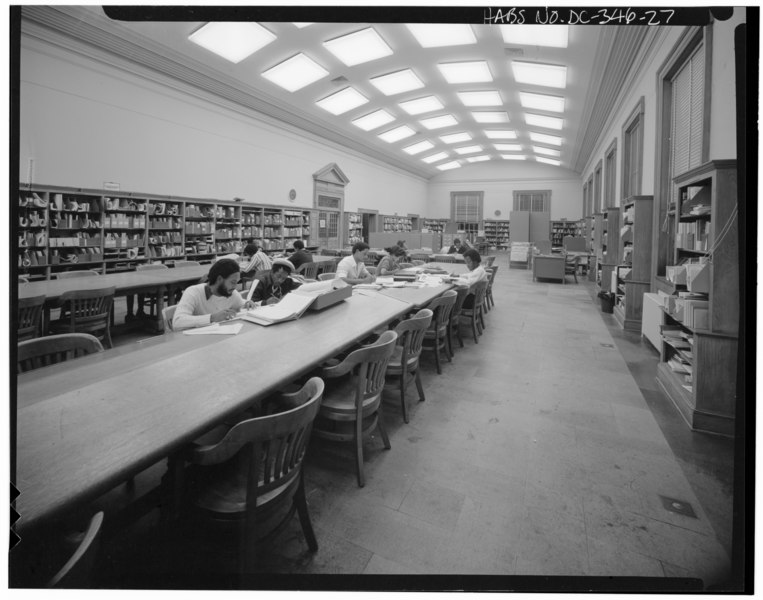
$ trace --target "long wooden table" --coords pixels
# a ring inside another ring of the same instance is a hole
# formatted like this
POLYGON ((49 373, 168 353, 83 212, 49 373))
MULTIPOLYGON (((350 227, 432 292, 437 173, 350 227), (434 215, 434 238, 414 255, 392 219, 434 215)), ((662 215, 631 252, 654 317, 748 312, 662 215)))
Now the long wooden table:
POLYGON ((321 312, 308 312, 299 320, 263 327, 247 323, 236 336, 191 336, 180 333, 166 335, 166 339, 132 352, 108 351, 102 355, 70 361, 61 366, 43 368, 18 377, 15 467, 14 480, 20 492, 15 507, 21 517, 15 528, 21 533, 34 529, 93 499, 172 453, 237 412, 273 392, 364 337, 410 310, 411 304, 379 294, 372 296, 357 294, 321 312))

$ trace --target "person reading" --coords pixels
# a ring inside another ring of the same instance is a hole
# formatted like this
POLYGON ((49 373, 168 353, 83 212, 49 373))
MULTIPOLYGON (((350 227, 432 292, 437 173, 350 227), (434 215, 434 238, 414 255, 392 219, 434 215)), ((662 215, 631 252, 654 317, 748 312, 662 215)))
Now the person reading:
POLYGON ((366 259, 369 246, 364 242, 357 242, 352 247, 352 254, 344 258, 338 263, 336 271, 336 277, 343 280, 350 285, 355 285, 365 283, 372 283, 375 278, 366 268, 364 262, 366 259))
POLYGON ((291 278, 295 270, 294 266, 288 259, 278 258, 273 261, 272 270, 259 274, 252 283, 253 289, 251 296, 251 300, 256 303, 260 303, 264 305, 275 304, 279 302, 284 296, 301 285, 301 283, 291 278))
MULTIPOLYGON (((480 281, 487 281, 489 278, 487 273, 481 265, 481 258, 476 249, 468 249, 463 254, 464 260, 469 271, 466 273, 459 275, 456 284, 460 284, 470 286, 480 281)), ((463 308, 472 308, 474 301, 474 294, 468 294, 464 301, 463 308)))
POLYGON ((239 264, 231 259, 220 259, 213 264, 208 273, 206 282, 197 284, 189 287, 184 291, 175 311, 173 319, 173 329, 177 331, 229 320, 235 317, 240 308, 250 308, 254 306, 252 302, 244 300, 236 288, 240 278, 240 271, 239 264))
POLYGON ((272 269, 272 261, 268 255, 259 247, 253 243, 249 243, 244 249, 243 253, 249 262, 242 266, 242 270, 246 278, 251 278, 255 276, 257 272, 272 269))
POLYGON ((305 250, 304 242, 300 240, 294 240, 293 246, 295 251, 287 258, 293 265, 295 270, 300 268, 301 264, 313 262, 313 258, 311 254, 305 250))
POLYGON ((453 253, 464 254, 469 248, 469 246, 461 242, 459 238, 454 238, 453 243, 448 250, 448 254, 455 254, 453 253))
POLYGON ((400 270, 399 264, 405 255, 405 250, 399 246, 396 245, 385 249, 388 254, 382 258, 377 267, 377 276, 385 276, 392 275, 400 270))

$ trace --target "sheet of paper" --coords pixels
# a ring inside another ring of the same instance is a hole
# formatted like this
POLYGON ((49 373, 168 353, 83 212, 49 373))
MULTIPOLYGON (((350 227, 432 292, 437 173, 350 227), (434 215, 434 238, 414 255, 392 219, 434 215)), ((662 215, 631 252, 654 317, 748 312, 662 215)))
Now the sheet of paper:
POLYGON ((187 335, 233 335, 238 334, 243 326, 243 323, 227 323, 223 324, 215 323, 207 326, 183 330, 183 333, 187 335))

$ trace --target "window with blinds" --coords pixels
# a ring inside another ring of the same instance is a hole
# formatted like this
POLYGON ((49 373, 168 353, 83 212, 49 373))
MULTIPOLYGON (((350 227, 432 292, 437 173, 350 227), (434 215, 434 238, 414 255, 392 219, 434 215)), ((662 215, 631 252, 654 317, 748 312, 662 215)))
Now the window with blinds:
POLYGON ((341 198, 319 194, 317 200, 317 208, 339 209, 341 202, 341 198))
POLYGON ((671 134, 671 178, 679 175, 701 164, 702 159, 704 102, 704 86, 705 58, 704 47, 701 43, 672 79, 671 134))
POLYGON ((483 210, 483 200, 484 192, 451 192, 451 220, 456 223, 457 229, 469 231, 477 231, 482 220, 483 210))
POLYGON ((541 212, 550 212, 551 190, 532 190, 530 191, 514 191, 513 206, 513 210, 518 211, 541 212))
POLYGON ((602 203, 602 165, 600 160, 594 172, 594 201, 597 211, 601 211, 605 208, 602 203))
POLYGON ((643 156, 643 124, 644 102, 643 96, 623 128, 623 170, 622 197, 627 198, 641 194, 641 187, 643 156))
POLYGON ((616 206, 616 153, 616 139, 607 150, 605 161, 605 205, 607 208, 616 206))

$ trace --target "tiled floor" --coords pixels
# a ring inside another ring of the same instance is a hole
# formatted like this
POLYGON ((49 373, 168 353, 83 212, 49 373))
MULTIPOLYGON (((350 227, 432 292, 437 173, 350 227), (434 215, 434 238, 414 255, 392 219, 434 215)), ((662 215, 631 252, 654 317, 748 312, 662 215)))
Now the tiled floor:
MULTIPOLYGON (((314 555, 307 550, 297 519, 266 551, 253 576, 238 584, 244 587, 397 588, 581 589, 600 586, 637 591, 660 585, 727 587, 730 574, 733 446, 729 440, 691 432, 653 382, 657 355, 640 336, 620 331, 611 315, 602 314, 589 283, 533 282, 530 271, 508 268, 507 255, 501 254, 494 288, 495 308, 487 314, 487 329, 477 344, 465 334, 465 345, 437 376, 432 358, 425 358, 421 370, 427 401, 413 404, 410 424, 404 424, 393 396, 384 415, 393 448, 386 452, 377 437, 366 442, 366 487, 357 488, 351 448, 313 439, 306 466, 307 499, 320 548, 314 555), (691 504, 697 518, 666 510, 663 497, 691 504), (385 576, 323 579, 326 574, 385 576), (315 579, 294 578, 294 574, 320 575, 315 579), (499 576, 463 579, 461 575, 499 576), (391 576, 427 575, 424 579, 391 576)), ((173 541, 154 540, 151 517, 120 541, 108 545, 99 583, 107 587, 218 587, 222 581, 211 576, 224 562, 213 543, 193 544, 194 531, 176 531, 173 541)))

